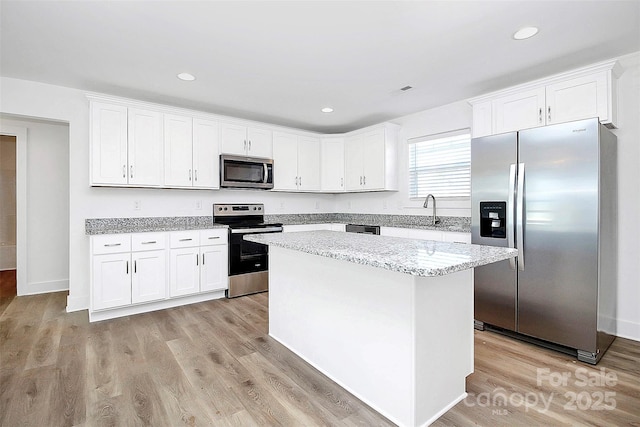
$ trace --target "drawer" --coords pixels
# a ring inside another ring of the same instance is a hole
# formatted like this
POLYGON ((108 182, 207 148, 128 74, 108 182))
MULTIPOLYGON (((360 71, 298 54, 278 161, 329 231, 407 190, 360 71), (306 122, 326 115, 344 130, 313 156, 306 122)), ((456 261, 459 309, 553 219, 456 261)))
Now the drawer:
POLYGON ((228 243, 228 228, 217 228, 219 229, 203 230, 200 231, 200 246, 220 245, 228 243))
POLYGON ((133 252, 164 249, 166 248, 166 233, 162 232, 157 233, 137 233, 131 235, 131 249, 133 252))
POLYGON ((192 230, 190 231, 178 231, 170 233, 170 248, 176 248, 189 247, 200 246, 200 239, 199 241, 200 231, 198 230, 192 230))
POLYGON ((111 235, 96 235, 91 237, 92 253, 93 255, 102 254, 119 253, 126 252, 130 252, 131 248, 131 234, 113 234, 111 235))

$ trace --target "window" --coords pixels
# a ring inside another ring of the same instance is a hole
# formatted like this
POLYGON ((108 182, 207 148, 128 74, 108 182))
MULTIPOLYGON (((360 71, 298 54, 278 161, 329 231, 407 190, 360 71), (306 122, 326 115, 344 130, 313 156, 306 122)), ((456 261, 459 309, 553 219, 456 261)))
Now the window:
POLYGON ((470 134, 469 129, 415 138, 408 140, 409 148, 409 198, 423 198, 430 194, 443 198, 470 198, 470 134))

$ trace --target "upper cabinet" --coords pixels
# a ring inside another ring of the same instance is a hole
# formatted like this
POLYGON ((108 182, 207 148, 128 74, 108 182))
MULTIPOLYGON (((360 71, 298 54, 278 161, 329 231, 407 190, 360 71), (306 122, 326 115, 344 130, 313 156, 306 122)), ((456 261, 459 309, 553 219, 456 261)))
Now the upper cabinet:
POLYGON ((600 122, 611 128, 616 128, 616 106, 618 66, 617 61, 609 61, 504 90, 469 100, 473 108, 473 137, 477 137, 593 117, 598 117, 600 122))
POLYGON ((389 123, 369 128, 365 132, 349 134, 345 140, 344 160, 345 174, 345 187, 348 192, 393 190, 397 190, 396 168, 397 154, 397 134, 399 127, 389 123))
POLYGON ((178 115, 164 114, 164 142, 165 166, 164 183, 166 187, 205 188, 219 188, 218 133, 218 122, 178 115))
POLYGON ((321 139, 321 157, 320 161, 321 167, 321 192, 344 192, 345 188, 344 181, 345 177, 344 156, 344 138, 340 137, 327 137, 321 139))
POLYGON ((162 114, 153 111, 95 102, 91 104, 91 132, 92 184, 97 185, 161 186, 163 169, 162 114))
POLYGON ((246 126, 232 123, 221 123, 221 152, 225 154, 233 154, 243 156, 269 158, 273 158, 272 139, 272 130, 246 126))
POLYGON ((314 192, 320 190, 320 139, 279 132, 274 132, 273 139, 274 181, 274 191, 297 191, 314 192))

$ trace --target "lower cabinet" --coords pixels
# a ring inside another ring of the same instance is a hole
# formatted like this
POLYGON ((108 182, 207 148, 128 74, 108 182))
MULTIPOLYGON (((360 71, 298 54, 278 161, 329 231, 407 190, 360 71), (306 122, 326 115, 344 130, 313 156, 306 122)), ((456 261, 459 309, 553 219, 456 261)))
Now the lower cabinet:
POLYGON ((220 295, 210 293, 227 289, 228 275, 228 248, 226 227, 217 229, 172 232, 100 235, 91 237, 91 261, 90 316, 91 321, 116 317, 201 301, 220 295))

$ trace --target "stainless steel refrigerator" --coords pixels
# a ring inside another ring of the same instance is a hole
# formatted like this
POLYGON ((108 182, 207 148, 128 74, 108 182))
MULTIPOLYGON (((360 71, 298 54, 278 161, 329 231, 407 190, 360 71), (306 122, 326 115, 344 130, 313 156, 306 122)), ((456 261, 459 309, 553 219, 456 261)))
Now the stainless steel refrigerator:
POLYGON ((596 364, 614 339, 617 277, 617 232, 616 137, 595 118, 473 139, 471 143, 472 208, 472 244, 518 248, 518 258, 476 268, 474 275, 475 299, 475 326, 479 329, 489 327, 548 346, 575 354, 580 361, 596 364))

